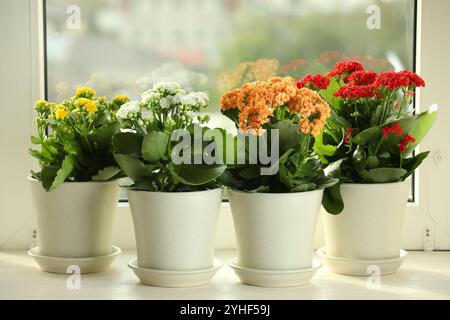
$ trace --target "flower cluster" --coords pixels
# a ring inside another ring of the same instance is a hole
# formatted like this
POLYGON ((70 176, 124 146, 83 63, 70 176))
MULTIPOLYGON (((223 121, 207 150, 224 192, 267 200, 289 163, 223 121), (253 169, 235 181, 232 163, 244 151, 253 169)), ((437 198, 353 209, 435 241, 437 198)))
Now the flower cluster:
POLYGON ((50 191, 66 181, 77 181, 106 180, 112 179, 120 175, 120 170, 116 167, 112 152, 111 144, 112 136, 120 130, 116 117, 116 110, 129 98, 125 96, 118 96, 109 102, 105 97, 96 97, 96 93, 93 89, 85 87, 75 89, 75 95, 70 98, 59 103, 54 103, 43 100, 36 101, 34 106, 37 116, 35 121, 37 126, 37 136, 32 137, 32 144, 40 145, 40 149, 29 149, 30 154, 38 159, 41 168, 41 172, 32 172, 33 177, 41 181, 44 188, 50 191), (106 168, 110 168, 100 176, 100 172, 106 168))
POLYGON ((324 76, 320 74, 317 74, 313 75, 308 75, 306 76, 301 80, 297 82, 297 87, 300 88, 307 87, 311 89, 318 90, 322 89, 323 90, 327 89, 328 86, 330 82, 329 78, 324 76))
POLYGON ((322 99, 318 93, 306 88, 301 88, 291 101, 289 101, 289 109, 290 111, 301 115, 299 122, 300 131, 305 134, 310 134, 316 137, 322 130, 328 117, 330 116, 331 110, 327 103, 322 99))
POLYGON ((363 66, 360 62, 356 61, 341 61, 336 63, 333 70, 328 73, 328 77, 335 77, 337 76, 344 77, 344 79, 353 73, 357 71, 365 70, 363 66))
POLYGON ((347 85, 349 86, 344 86, 334 93, 334 97, 339 97, 343 99, 353 99, 366 98, 370 98, 375 96, 375 91, 372 85, 347 85))
POLYGON ((398 72, 389 71, 378 74, 372 71, 364 70, 358 62, 347 61, 349 62, 338 62, 334 70, 328 73, 328 77, 335 77, 344 74, 346 75, 343 80, 346 85, 342 86, 339 90, 334 93, 334 96, 344 99, 357 99, 372 98, 383 99, 387 96, 389 96, 391 91, 402 90, 404 94, 409 97, 413 94, 413 89, 417 87, 424 87, 425 83, 423 79, 415 73, 406 70, 398 72))
POLYGON ((47 125, 66 122, 69 123, 93 123, 96 119, 105 117, 109 120, 114 120, 116 116, 115 112, 124 102, 130 99, 126 96, 117 96, 110 102, 104 97, 96 97, 96 92, 92 89, 88 87, 80 87, 75 90, 75 95, 69 99, 65 100, 60 103, 53 103, 43 100, 37 100, 35 103, 34 108, 38 115, 37 121, 42 122, 42 125, 49 126, 47 125), (88 120, 83 120, 85 118, 88 120))
MULTIPOLYGON (((152 124, 162 130, 170 130, 176 127, 177 128, 191 122, 192 113, 198 112, 207 107, 209 100, 207 95, 202 92, 193 92, 187 93, 177 82, 159 82, 154 84, 152 88, 144 92, 141 96, 140 101, 129 101, 123 104, 117 112, 117 117, 124 128, 131 128, 139 131, 146 132, 145 128, 152 124)), ((207 119, 202 116, 201 119, 207 119)))
POLYGON ((406 70, 398 72, 386 72, 380 73, 375 82, 374 86, 377 88, 386 88, 392 90, 398 89, 404 87, 424 87, 425 83, 423 79, 416 74, 406 70))
POLYGON ((350 83, 351 84, 360 86, 361 85, 371 85, 376 81, 378 74, 375 72, 367 70, 359 70, 349 75, 346 79, 346 83, 350 83))
POLYGON ((245 132, 249 131, 253 131, 258 134, 262 132, 262 126, 270 121, 276 109, 282 106, 287 106, 289 111, 297 116, 300 131, 305 134, 317 135, 323 127, 326 120, 330 114, 330 110, 328 104, 315 92, 307 88, 298 88, 293 78, 289 77, 282 78, 278 77, 274 77, 266 81, 260 81, 244 84, 240 89, 236 89, 222 96, 220 102, 220 106, 222 111, 237 109, 239 113, 238 118, 239 129, 245 132))

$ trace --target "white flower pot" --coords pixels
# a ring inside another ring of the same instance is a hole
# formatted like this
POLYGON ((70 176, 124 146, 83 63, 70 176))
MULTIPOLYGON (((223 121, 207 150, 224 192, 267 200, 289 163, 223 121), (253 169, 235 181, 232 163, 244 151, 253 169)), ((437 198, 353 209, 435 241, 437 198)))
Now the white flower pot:
POLYGON ((43 256, 65 258, 81 258, 102 256, 112 254, 112 230, 119 193, 118 180, 105 182, 65 182, 53 191, 48 192, 43 189, 41 182, 34 179, 29 178, 33 200, 37 216, 37 226, 39 254, 43 256))
POLYGON ((215 243, 215 237, 222 196, 222 189, 194 192, 152 192, 132 190, 128 190, 128 197, 132 213, 136 239, 138 263, 138 267, 148 269, 181 271, 206 269, 213 267, 215 243))
POLYGON ((411 185, 410 180, 402 182, 381 184, 341 184, 341 192, 344 203, 344 209, 342 213, 335 215, 325 213, 323 217, 327 256, 356 260, 378 260, 400 258, 401 241, 404 213, 411 185))
POLYGON ((236 264, 245 268, 264 270, 295 270, 311 268, 313 261, 313 243, 317 220, 322 200, 323 190, 297 193, 280 193, 276 194, 264 193, 251 193, 229 190, 230 203, 236 232, 238 251, 236 264))

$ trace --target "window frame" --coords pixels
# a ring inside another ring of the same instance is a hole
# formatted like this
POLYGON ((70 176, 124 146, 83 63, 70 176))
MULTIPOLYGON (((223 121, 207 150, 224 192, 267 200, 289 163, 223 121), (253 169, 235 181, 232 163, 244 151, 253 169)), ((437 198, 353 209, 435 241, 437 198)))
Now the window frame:
MULTIPOLYGON (((450 219, 446 219, 445 200, 437 198, 432 194, 440 187, 430 182, 430 175, 449 175, 432 166, 432 159, 428 159, 419 169, 414 180, 415 200, 407 205, 403 237, 403 248, 411 250, 422 250, 424 246, 424 230, 429 229, 435 249, 450 250, 450 237, 443 234, 436 236, 438 228, 450 229, 450 219)), ((33 120, 34 114, 31 106, 35 100, 46 97, 46 65, 44 13, 45 0, 28 0, 28 12, 24 10, 16 17, 11 17, 4 23, 18 19, 27 23, 22 28, 28 28, 30 54, 29 73, 23 72, 19 75, 23 81, 19 90, 29 92, 30 100, 28 104, 22 103, 17 106, 17 123, 7 125, 5 129, 16 131, 17 124, 24 125, 29 129, 19 134, 30 136, 34 130, 33 120)), ((442 30, 449 26, 449 19, 434 20, 434 15, 441 14, 442 6, 446 5, 444 0, 431 1, 416 0, 415 45, 415 70, 420 73, 422 65, 429 65, 435 56, 443 57, 450 52, 450 44, 443 42, 437 54, 429 44, 429 39, 445 39, 442 30)), ((10 213, 12 225, 0 226, 0 231, 5 232, 9 240, 0 244, 0 249, 23 249, 30 246, 30 238, 36 224, 31 216, 32 206, 27 181, 23 181, 21 189, 9 189, 5 187, 0 190, 8 190, 2 197, 2 209, 10 213)), ((113 242, 123 248, 135 248, 135 242, 130 209, 128 203, 118 203, 113 242)), ((218 227, 217 248, 235 248, 235 239, 229 203, 223 202, 218 227)), ((446 65, 441 68, 427 69, 427 81, 434 84, 423 93, 419 89, 416 99, 418 112, 422 105, 437 97, 443 97, 441 93, 443 85, 436 84, 444 73, 450 73, 450 66, 446 65)), ((24 168, 36 167, 36 163, 24 152, 13 159, 6 157, 0 160, 0 165, 9 170, 6 175, 7 179, 23 179, 24 168), (10 161, 21 161, 21 167, 11 167, 10 161)), ((433 150, 438 147, 440 142, 438 133, 445 133, 445 124, 433 128, 437 133, 432 133, 420 147, 433 150)), ((31 144, 22 139, 13 144, 0 142, 1 146, 5 153, 19 149, 26 150, 31 144)), ((323 234, 320 218, 315 247, 323 245, 323 234)), ((19 1, 13 5, 22 8, 19 1)), ((443 114, 450 119, 450 114, 443 114)), ((4 112, 0 108, 0 116, 4 112)))

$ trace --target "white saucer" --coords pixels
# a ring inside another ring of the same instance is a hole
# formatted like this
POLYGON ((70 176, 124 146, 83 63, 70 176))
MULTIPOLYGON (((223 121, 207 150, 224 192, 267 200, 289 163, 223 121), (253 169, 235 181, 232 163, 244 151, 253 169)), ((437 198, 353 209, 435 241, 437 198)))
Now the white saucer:
POLYGON ((218 270, 224 264, 218 259, 214 259, 213 267, 205 269, 197 270, 179 271, 161 270, 142 268, 138 266, 137 258, 132 260, 127 264, 134 272, 143 284, 151 286, 177 288, 199 286, 204 285, 209 283, 218 270))
POLYGON ((330 271, 340 274, 359 276, 369 276, 373 274, 382 275, 394 274, 399 268, 408 254, 405 250, 400 249, 400 254, 398 258, 375 260, 361 260, 335 257, 326 255, 325 246, 317 250, 317 254, 330 271))
POLYGON ((34 247, 27 252, 29 256, 33 257, 42 270, 53 273, 60 273, 64 274, 71 273, 74 271, 68 270, 68 266, 78 266, 82 274, 98 272, 102 271, 109 267, 113 261, 115 257, 121 253, 121 249, 116 246, 112 246, 112 252, 107 255, 94 257, 76 258, 63 258, 40 255, 38 247, 34 247))
POLYGON ((229 265, 234 271, 241 281, 242 283, 255 286, 268 287, 291 287, 304 285, 309 283, 311 279, 322 265, 318 259, 313 259, 313 265, 311 268, 294 270, 266 270, 245 268, 236 264, 236 257, 229 262, 229 265))

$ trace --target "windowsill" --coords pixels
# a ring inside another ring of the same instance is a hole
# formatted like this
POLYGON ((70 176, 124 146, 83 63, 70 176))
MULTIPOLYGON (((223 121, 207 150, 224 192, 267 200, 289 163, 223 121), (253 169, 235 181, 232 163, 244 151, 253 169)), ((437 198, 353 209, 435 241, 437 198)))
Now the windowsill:
MULTIPOLYGON (((2 251, 0 255, 0 299, 222 299, 226 300, 233 299, 450 299, 450 252, 410 252, 409 256, 397 274, 382 277, 380 289, 368 289, 366 285, 367 277, 352 277, 333 274, 321 267, 309 285, 292 288, 262 288, 242 285, 229 267, 225 266, 218 272, 209 285, 199 287, 179 289, 160 288, 141 285, 133 273, 127 266, 127 262, 136 256, 134 251, 126 251, 117 258, 109 270, 97 274, 81 275, 81 290, 70 290, 66 288, 66 281, 68 276, 48 273, 41 271, 31 257, 20 251, 2 251)), ((218 251, 217 257, 225 262, 229 261, 234 255, 234 251, 218 251)))

